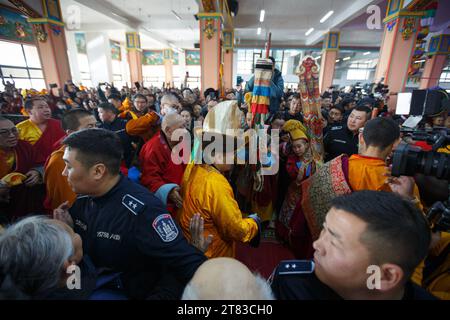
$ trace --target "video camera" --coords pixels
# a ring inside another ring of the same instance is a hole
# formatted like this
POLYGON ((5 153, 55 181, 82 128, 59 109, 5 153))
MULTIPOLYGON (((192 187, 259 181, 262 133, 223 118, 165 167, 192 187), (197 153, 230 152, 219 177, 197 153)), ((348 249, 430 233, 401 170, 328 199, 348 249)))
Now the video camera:
MULTIPOLYGON (((450 154, 435 152, 440 148, 446 148, 450 141, 450 129, 442 128, 435 128, 431 130, 420 130, 402 129, 401 131, 406 135, 417 141, 425 141, 432 145, 432 151, 423 151, 418 147, 403 142, 398 146, 394 152, 392 164, 392 176, 413 176, 418 173, 446 180, 450 182, 450 154)), ((434 232, 439 231, 450 232, 450 198, 446 201, 434 203, 427 213, 427 218, 434 232)))
POLYGON ((442 128, 437 128, 430 130, 420 130, 402 129, 401 132, 410 137, 416 141, 425 141, 432 146, 432 151, 427 152, 418 147, 402 142, 394 151, 392 163, 392 176, 413 176, 417 173, 421 173, 427 176, 432 176, 438 179, 444 179, 450 181, 450 154, 435 152, 440 148, 446 148, 450 141, 450 129, 442 128))

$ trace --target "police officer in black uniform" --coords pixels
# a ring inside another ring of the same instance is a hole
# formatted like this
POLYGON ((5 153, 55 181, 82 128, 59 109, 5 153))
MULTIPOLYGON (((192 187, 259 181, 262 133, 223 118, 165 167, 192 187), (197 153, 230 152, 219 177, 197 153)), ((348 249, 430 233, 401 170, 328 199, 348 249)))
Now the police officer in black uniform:
POLYGON ((191 278, 197 269, 206 259, 203 253, 188 243, 179 228, 161 202, 145 188, 132 182, 119 173, 122 150, 120 141, 115 133, 102 129, 91 129, 78 132, 67 137, 63 142, 67 147, 63 158, 67 165, 63 172, 72 188, 79 196, 69 211, 66 203, 54 211, 55 218, 67 222, 82 237, 84 254, 90 256, 96 268, 103 274, 119 275, 117 285, 123 288, 128 298, 175 299, 179 298, 185 285, 191 278))
POLYGON ((289 260, 285 261, 282 261, 275 270, 270 280, 272 289, 276 299, 281 300, 340 300, 341 298, 331 289, 322 283, 314 274, 314 262, 307 260, 289 260))
MULTIPOLYGON (((276 299, 281 300, 344 300, 338 294, 325 284, 318 279, 314 272, 314 262, 307 260, 287 260, 281 262, 275 270, 271 278, 271 287, 276 299)), ((404 294, 402 300, 436 300, 436 298, 417 285, 410 281, 406 283, 404 294)))
POLYGON ((331 203, 331 207, 326 216, 320 236, 314 243, 314 261, 304 260, 296 260, 282 261, 276 269, 270 279, 273 292, 277 299, 288 300, 338 300, 342 299, 393 300, 427 300, 436 298, 415 284, 410 279, 415 270, 428 253, 431 235, 429 225, 422 213, 413 203, 390 192, 364 190, 347 195, 334 198, 331 203))
POLYGON ((365 123, 370 120, 371 110, 365 106, 359 106, 354 108, 347 120, 346 125, 339 125, 333 126, 329 129, 324 138, 325 158, 326 162, 331 160, 343 154, 350 156, 358 153, 358 144, 359 140, 358 136, 360 128, 364 127, 365 123))

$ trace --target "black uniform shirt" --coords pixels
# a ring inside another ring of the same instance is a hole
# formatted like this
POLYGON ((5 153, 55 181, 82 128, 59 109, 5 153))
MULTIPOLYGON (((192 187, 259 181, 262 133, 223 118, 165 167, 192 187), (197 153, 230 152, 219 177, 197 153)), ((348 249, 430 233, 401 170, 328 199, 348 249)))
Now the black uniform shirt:
POLYGON ((106 194, 97 198, 86 196, 80 196, 69 211, 73 219, 75 231, 82 237, 84 253, 90 256, 96 268, 107 269, 113 272, 122 272, 132 276, 138 286, 150 286, 161 278, 161 273, 169 271, 182 283, 186 284, 191 278, 197 269, 206 259, 202 253, 187 242, 179 228, 161 202, 145 188, 132 182, 121 175, 119 183, 106 194), (139 281, 139 274, 145 274, 145 281, 139 281))
POLYGON ((281 300, 342 300, 333 290, 321 282, 315 275, 313 270, 306 272, 301 267, 303 261, 295 260, 287 260, 280 263, 274 272, 273 280, 271 286, 276 299, 281 300))
POLYGON ((350 156, 354 154, 358 154, 358 134, 354 135, 353 132, 348 129, 346 125, 337 125, 331 127, 326 134, 324 138, 324 146, 326 154, 325 161, 327 162, 343 154, 350 156))
MULTIPOLYGON (((287 260, 280 263, 275 270, 273 276, 273 280, 271 286, 276 299, 281 300, 343 300, 338 294, 319 280, 315 275, 314 271, 306 272, 301 268, 303 260, 287 260)), ((404 296, 401 300, 435 300, 438 299, 422 288, 408 281, 405 286, 404 296)))

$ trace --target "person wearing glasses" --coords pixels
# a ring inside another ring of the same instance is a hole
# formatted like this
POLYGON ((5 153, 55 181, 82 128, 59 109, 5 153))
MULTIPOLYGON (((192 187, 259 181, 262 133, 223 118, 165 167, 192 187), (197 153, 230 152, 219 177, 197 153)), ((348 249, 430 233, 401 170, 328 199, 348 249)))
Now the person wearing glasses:
POLYGON ((38 167, 35 161, 36 157, 31 144, 25 141, 19 139, 19 130, 12 121, 0 116, 0 180, 0 209, 0 213, 4 215, 0 217, 0 224, 4 223, 32 212, 38 212, 43 210, 42 204, 45 191, 42 184, 42 167, 38 167), (12 173, 17 173, 18 179, 7 179, 12 173), (18 174, 26 175, 24 177, 18 174))

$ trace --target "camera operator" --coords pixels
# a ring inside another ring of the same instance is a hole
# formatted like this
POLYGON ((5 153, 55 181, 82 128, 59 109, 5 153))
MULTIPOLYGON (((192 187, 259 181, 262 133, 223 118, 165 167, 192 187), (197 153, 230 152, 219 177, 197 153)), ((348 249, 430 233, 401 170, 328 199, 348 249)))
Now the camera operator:
MULTIPOLYGON (((396 175, 406 175, 413 176, 420 190, 421 199, 425 206, 427 214, 434 231, 431 249, 427 258, 416 271, 413 277, 414 282, 422 286, 435 295, 443 299, 450 299, 450 276, 448 272, 450 265, 450 200, 450 190, 449 186, 450 176, 450 158, 448 145, 450 141, 449 135, 450 130, 438 126, 431 129, 416 129, 412 131, 404 131, 404 140, 410 142, 401 144, 394 153, 392 164, 392 173, 396 175)), ((425 118, 425 122, 442 125, 444 121, 430 121, 434 116, 425 118)), ((446 112, 438 112, 438 116, 446 112)))

